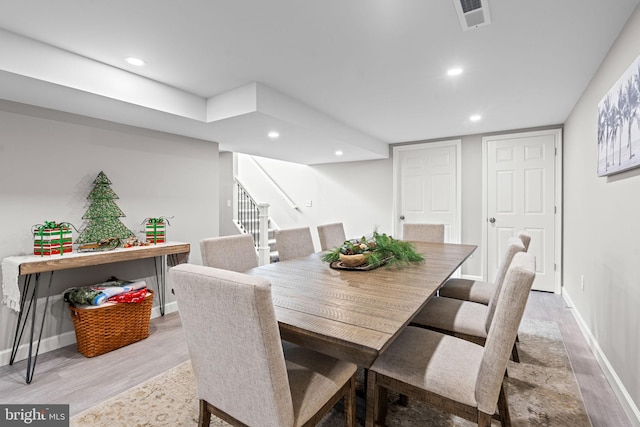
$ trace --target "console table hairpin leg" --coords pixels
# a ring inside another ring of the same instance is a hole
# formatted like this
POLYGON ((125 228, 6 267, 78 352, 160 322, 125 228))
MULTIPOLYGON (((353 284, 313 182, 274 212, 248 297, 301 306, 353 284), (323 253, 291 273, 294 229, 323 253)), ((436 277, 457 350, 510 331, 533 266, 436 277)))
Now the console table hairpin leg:
POLYGON ((25 379, 27 384, 31 383, 33 378, 42 335, 44 327, 44 323, 48 307, 53 276, 53 270, 50 274, 43 314, 40 324, 40 328, 35 353, 33 351, 34 338, 37 313, 37 303, 40 277, 40 273, 35 273, 34 286, 26 313, 24 311, 30 285, 32 281, 33 274, 26 275, 25 280, 25 288, 20 300, 20 311, 18 318, 10 360, 10 365, 13 365, 24 331, 24 329, 28 321, 29 313, 31 311, 31 324, 29 348, 28 352, 26 376, 25 379))
POLYGON ((181 263, 179 255, 174 253, 166 255, 166 260, 164 256, 154 257, 154 265, 158 289, 159 307, 161 315, 164 316, 165 312, 166 290, 166 276, 167 266, 172 267, 181 263), (158 268, 158 263, 161 266, 158 268))

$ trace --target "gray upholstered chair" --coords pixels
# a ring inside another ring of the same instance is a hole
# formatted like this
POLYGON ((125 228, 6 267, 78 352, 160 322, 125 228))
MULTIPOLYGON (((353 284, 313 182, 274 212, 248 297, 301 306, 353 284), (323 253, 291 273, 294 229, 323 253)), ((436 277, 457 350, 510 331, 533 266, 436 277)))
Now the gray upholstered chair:
MULTIPOLYGON (((507 272, 517 253, 524 252, 524 247, 521 240, 517 238, 509 238, 508 246, 489 300, 488 305, 441 296, 430 299, 422 310, 412 319, 412 325, 434 330, 473 342, 480 345, 484 345, 487 338, 507 272)), ((515 340, 512 344, 512 359, 518 363, 519 357, 515 340)))
POLYGON ((444 224, 419 224, 403 223, 403 240, 412 241, 432 242, 437 243, 444 243, 444 233, 445 229, 444 224))
POLYGON ((510 245, 519 241, 523 251, 527 251, 524 245, 524 239, 516 238, 510 238, 508 241, 497 271, 496 277, 494 282, 478 281, 470 279, 458 278, 452 278, 446 281, 441 287, 438 294, 442 297, 453 298, 488 305, 497 285, 501 285, 514 253, 510 252, 510 245))
POLYGON ((503 426, 510 425, 508 404, 503 382, 511 347, 518 329, 535 275, 535 261, 533 256, 524 252, 516 254, 505 278, 485 347, 430 330, 408 326, 391 345, 377 359, 369 369, 367 387, 367 427, 372 427, 378 423, 383 425, 386 417, 387 390, 390 389, 476 423, 482 427, 490 427, 493 415, 499 418, 503 426))
POLYGON ((518 236, 522 241, 526 252, 528 252, 529 247, 531 240, 531 235, 528 233, 524 231, 521 231, 518 236))
POLYGON ((253 237, 249 234, 240 234, 242 235, 225 236, 221 237, 207 238, 200 241, 200 246, 203 265, 233 271, 242 272, 258 266, 257 252, 254 243, 253 237))
POLYGON ((346 238, 344 228, 342 223, 334 223, 330 224, 318 225, 317 229, 319 237, 321 249, 323 251, 329 250, 341 246, 345 242, 346 238))
POLYGON ((279 260, 283 261, 289 259, 306 256, 315 252, 311 234, 309 226, 297 228, 276 230, 274 234, 276 242, 276 247, 279 256, 279 260))
POLYGON ((170 269, 169 274, 173 283, 196 382, 197 396, 200 401, 200 426, 208 426, 212 414, 233 425, 278 427, 314 425, 343 397, 346 426, 355 426, 355 379, 356 365, 333 358, 281 340, 272 300, 271 285, 267 279, 231 271, 190 264, 182 264, 170 269))

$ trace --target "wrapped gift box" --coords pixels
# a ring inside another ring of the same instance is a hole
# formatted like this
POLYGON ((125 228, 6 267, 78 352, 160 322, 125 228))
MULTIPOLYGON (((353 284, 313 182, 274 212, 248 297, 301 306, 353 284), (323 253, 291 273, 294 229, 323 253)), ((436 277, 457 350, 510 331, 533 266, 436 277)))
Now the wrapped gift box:
POLYGON ((33 230, 34 240, 34 255, 52 255, 59 254, 61 255, 72 251, 72 231, 70 226, 63 224, 58 224, 54 222, 48 222, 43 225, 35 226, 33 230))
POLYGON ((146 224, 146 241, 153 244, 162 243, 166 242, 166 226, 165 222, 148 221, 146 224))

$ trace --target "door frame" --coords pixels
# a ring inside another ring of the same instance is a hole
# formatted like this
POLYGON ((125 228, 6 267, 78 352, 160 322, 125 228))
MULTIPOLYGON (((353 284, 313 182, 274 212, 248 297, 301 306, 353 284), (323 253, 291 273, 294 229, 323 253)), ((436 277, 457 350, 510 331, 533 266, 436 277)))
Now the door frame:
POLYGON ((398 205, 400 194, 399 187, 400 183, 399 170, 399 152, 415 150, 422 150, 426 148, 438 148, 454 146, 456 150, 456 206, 455 225, 457 228, 458 244, 462 238, 461 219, 462 215, 461 208, 461 159, 462 155, 461 150, 461 139, 446 140, 411 144, 395 145, 392 150, 393 162, 393 201, 392 218, 393 236, 399 236, 400 232, 398 219, 400 214, 398 205))
POLYGON ((482 212, 483 216, 482 223, 482 239, 483 243, 482 260, 483 277, 485 281, 488 276, 488 210, 487 197, 488 191, 487 187, 488 183, 488 151, 487 146, 489 140, 511 139, 528 136, 555 135, 556 145, 554 175, 555 184, 554 189, 554 201, 555 207, 554 230, 555 239, 554 246, 554 294, 562 294, 562 189, 562 179, 563 175, 562 166, 562 128, 552 128, 552 129, 536 131, 528 131, 488 136, 483 136, 482 141, 482 212))

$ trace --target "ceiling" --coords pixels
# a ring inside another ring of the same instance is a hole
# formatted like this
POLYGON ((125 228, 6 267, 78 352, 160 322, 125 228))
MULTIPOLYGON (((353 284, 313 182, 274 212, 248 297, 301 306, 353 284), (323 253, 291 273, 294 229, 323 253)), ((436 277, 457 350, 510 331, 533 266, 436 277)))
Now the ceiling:
POLYGON ((0 0, 0 98, 220 143, 220 150, 241 152, 307 164, 388 158, 388 144, 562 124, 640 0, 486 0, 492 23, 464 32, 452 0, 134 0, 89 1, 85 0, 0 0), (135 67, 123 61, 128 55, 145 59, 145 67, 135 67), (448 68, 461 67, 465 71, 457 77, 446 76, 448 68), (273 129, 281 135, 274 140, 266 136, 273 129), (483 117, 475 123, 468 119, 473 113, 483 117))

